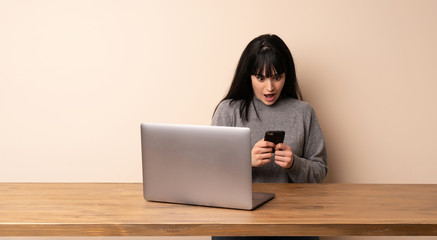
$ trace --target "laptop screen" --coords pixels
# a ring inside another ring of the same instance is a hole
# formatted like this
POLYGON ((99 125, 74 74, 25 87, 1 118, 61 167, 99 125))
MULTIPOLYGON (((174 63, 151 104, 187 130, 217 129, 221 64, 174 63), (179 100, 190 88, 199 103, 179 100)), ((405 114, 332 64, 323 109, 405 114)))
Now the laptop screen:
POLYGON ((158 201, 222 207, 250 209, 252 205, 252 173, 250 157, 250 128, 207 126, 141 123, 141 130, 143 174, 144 198, 150 201, 158 201))

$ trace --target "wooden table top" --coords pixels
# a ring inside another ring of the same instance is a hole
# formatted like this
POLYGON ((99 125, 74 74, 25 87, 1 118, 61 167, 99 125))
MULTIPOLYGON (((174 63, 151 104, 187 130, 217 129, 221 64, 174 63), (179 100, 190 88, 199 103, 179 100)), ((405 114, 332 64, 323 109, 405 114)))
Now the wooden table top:
POLYGON ((173 235, 184 236, 252 236, 298 236, 315 235, 319 236, 398 235, 418 235, 437 236, 437 185, 397 184, 393 185, 381 184, 253 184, 254 191, 274 192, 277 197, 253 211, 238 210, 164 203, 148 202, 142 198, 142 184, 136 183, 0 183, 0 236, 169 236, 173 235))

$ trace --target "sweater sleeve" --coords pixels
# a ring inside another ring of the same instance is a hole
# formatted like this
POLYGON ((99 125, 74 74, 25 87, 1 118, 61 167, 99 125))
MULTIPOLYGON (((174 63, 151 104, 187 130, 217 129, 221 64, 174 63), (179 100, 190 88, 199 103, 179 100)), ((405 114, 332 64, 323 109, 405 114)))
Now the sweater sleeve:
POLYGON ((302 156, 298 156, 294 155, 294 162, 292 167, 288 170, 289 178, 295 183, 317 183, 322 182, 328 171, 327 164, 327 155, 323 135, 314 111, 311 106, 305 119, 305 138, 303 146, 302 156))
POLYGON ((213 126, 227 126, 232 127, 236 125, 234 107, 233 109, 229 101, 230 100, 223 100, 218 106, 213 116, 211 124, 213 126))

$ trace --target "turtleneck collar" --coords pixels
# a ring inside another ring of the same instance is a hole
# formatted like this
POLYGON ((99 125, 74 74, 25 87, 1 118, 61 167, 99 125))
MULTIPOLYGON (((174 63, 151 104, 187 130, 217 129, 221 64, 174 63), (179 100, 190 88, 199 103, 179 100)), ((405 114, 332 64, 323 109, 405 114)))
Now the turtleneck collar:
POLYGON ((271 105, 267 105, 265 104, 259 99, 254 96, 253 99, 253 103, 257 110, 257 111, 261 111, 266 108, 274 107, 278 105, 282 98, 279 98, 275 103, 271 105))

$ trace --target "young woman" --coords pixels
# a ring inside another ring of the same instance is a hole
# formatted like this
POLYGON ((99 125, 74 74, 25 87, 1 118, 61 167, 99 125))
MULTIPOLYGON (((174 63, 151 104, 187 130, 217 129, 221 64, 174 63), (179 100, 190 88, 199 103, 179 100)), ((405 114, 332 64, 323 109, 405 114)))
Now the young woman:
MULTIPOLYGON (((287 183, 321 182, 328 171, 326 156, 325 143, 314 110, 309 104, 302 101, 302 95, 297 82, 293 59, 287 45, 276 35, 261 35, 250 42, 244 50, 238 63, 232 83, 228 93, 215 110, 212 121, 212 125, 220 126, 249 127, 251 132, 252 162, 252 182, 287 183), (280 130, 285 131, 284 143, 275 144, 264 140, 265 132, 271 130, 280 130)), ((212 237, 213 240, 226 239, 255 239, 259 240, 266 239, 320 239, 316 237, 212 237)))
POLYGON ((295 68, 291 52, 283 41, 277 36, 268 34, 259 36, 250 42, 241 55, 229 92, 216 108, 212 120, 212 125, 223 126, 250 127, 251 133, 253 182, 284 183, 296 183, 321 182, 327 174, 327 158, 324 140, 313 108, 307 103, 302 101, 302 96, 297 82, 295 68), (265 132, 269 130, 280 130, 285 131, 284 143, 275 144, 264 140, 265 132))
MULTIPOLYGON (((249 127, 251 131, 252 174, 253 182, 276 183, 296 183, 321 182, 327 174, 327 158, 324 140, 314 110, 309 104, 302 101, 302 97, 296 77, 294 62, 290 51, 284 42, 277 35, 261 35, 250 42, 241 55, 229 92, 216 108, 212 120, 212 125, 223 126, 249 127), (275 144, 264 140, 265 132, 271 130, 280 130, 285 131, 284 143, 275 144)), ((228 239, 318 239, 318 237, 212 237, 213 240, 228 239)))

